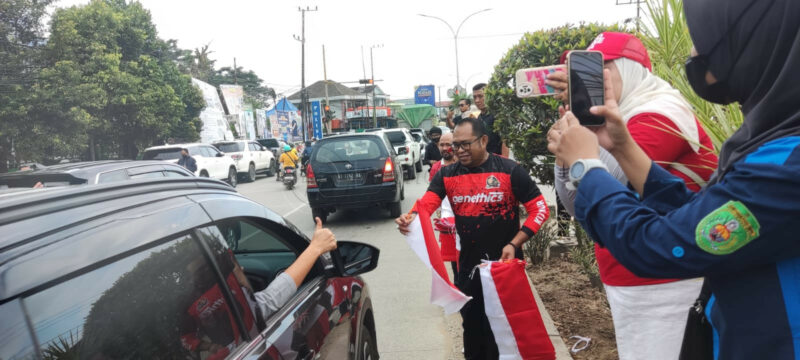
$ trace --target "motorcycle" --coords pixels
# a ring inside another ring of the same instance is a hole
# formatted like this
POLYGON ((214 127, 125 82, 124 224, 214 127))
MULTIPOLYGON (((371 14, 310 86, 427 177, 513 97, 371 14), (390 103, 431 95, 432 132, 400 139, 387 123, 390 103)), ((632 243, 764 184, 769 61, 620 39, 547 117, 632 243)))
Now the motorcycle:
POLYGON ((283 183, 285 185, 288 190, 292 190, 297 181, 296 175, 295 173, 295 169, 290 167, 288 167, 284 169, 283 183))

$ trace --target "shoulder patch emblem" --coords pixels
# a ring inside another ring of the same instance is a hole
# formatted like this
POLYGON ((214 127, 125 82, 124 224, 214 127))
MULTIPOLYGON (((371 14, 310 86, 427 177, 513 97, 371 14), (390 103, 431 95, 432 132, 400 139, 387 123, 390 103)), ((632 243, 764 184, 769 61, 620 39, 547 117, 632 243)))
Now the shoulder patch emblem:
POLYGON ((716 255, 725 255, 733 253, 759 236, 760 225, 755 217, 744 204, 738 201, 730 201, 705 216, 698 224, 696 230, 696 244, 706 252, 716 255))
POLYGON ((487 178, 486 183, 486 189, 493 189, 498 188, 500 187, 500 183, 498 179, 493 175, 491 175, 487 178))

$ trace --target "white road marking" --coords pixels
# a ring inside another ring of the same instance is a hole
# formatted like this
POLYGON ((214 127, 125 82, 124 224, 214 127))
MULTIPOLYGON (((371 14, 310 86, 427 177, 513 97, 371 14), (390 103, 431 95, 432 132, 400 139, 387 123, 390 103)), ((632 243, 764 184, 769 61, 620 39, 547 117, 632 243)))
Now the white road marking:
POLYGON ((287 217, 301 209, 305 207, 305 204, 302 204, 298 206, 298 207, 283 215, 283 217, 287 217))

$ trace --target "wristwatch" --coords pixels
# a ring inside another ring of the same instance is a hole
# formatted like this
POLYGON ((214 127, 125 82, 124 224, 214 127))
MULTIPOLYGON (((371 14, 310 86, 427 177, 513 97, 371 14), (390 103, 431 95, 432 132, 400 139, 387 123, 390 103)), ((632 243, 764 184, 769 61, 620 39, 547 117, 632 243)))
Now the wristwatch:
POLYGON ((579 159, 572 164, 569 170, 569 179, 570 181, 566 184, 569 190, 577 190, 578 186, 580 182, 588 171, 594 168, 600 168, 604 169, 608 172, 608 169, 602 161, 598 159, 579 159))

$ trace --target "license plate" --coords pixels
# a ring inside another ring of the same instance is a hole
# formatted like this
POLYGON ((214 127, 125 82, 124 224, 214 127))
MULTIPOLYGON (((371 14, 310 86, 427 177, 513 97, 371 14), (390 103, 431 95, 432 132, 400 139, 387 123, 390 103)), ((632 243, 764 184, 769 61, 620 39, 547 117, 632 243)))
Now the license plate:
POLYGON ((337 186, 346 186, 359 185, 363 184, 365 179, 363 173, 346 173, 344 174, 336 174, 335 181, 337 186))

